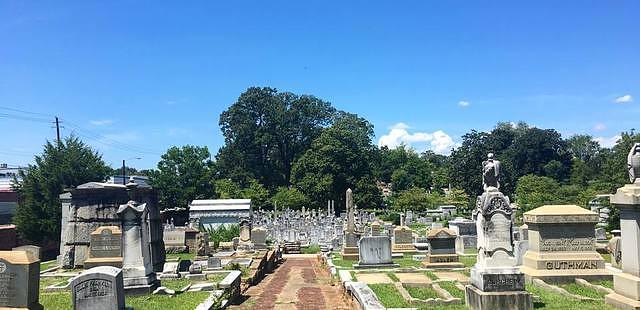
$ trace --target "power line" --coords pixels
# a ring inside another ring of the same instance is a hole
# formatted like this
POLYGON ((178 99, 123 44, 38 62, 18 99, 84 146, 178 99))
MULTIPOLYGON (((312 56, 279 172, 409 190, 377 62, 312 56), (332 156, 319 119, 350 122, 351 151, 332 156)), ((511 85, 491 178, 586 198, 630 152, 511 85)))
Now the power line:
POLYGON ((40 115, 48 117, 52 117, 53 115, 42 113, 36 112, 32 112, 18 109, 7 107, 0 106, 0 109, 7 110, 15 112, 23 113, 28 114, 36 115, 40 115))

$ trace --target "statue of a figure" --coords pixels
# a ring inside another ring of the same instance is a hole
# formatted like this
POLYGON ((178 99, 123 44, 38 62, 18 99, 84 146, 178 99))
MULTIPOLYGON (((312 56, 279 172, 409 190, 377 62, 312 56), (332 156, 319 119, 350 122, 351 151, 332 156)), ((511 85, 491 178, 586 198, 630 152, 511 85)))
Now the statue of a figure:
POLYGON ((204 234, 201 233, 197 235, 197 255, 202 256, 203 256, 207 255, 205 242, 206 242, 205 238, 206 238, 204 234))
POLYGON ((494 187, 499 190, 500 183, 499 185, 500 161, 494 159, 494 154, 490 152, 487 156, 487 160, 483 162, 483 187, 485 191, 490 187, 494 187))
POLYGON ((631 149, 628 155, 628 161, 629 177, 632 184, 637 180, 640 180, 640 143, 635 143, 631 149))

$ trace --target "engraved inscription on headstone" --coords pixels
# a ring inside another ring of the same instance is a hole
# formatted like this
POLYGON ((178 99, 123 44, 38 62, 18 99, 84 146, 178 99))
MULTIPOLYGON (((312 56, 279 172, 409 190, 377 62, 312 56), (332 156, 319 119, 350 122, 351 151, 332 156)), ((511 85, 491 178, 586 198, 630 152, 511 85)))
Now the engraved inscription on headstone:
POLYGON ((39 261, 33 255, 23 251, 0 251, 0 309, 11 308, 21 308, 36 309, 41 307, 38 302, 39 294, 39 261))
POLYGON ((108 266, 99 266, 91 269, 72 279, 71 284, 73 308, 77 310, 87 309, 98 310, 119 310, 124 309, 124 288, 122 272, 120 269, 108 266))
POLYGON ((104 227, 99 227, 95 232, 91 234, 90 249, 90 257, 98 258, 109 257, 121 257, 121 234, 120 229, 116 226, 108 226, 104 227))

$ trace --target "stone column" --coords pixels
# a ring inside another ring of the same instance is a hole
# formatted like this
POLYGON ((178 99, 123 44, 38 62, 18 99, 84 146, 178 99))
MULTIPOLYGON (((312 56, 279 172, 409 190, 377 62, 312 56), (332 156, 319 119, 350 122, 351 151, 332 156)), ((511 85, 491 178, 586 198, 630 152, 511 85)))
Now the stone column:
POLYGON ((633 184, 629 184, 618 189, 616 194, 611 199, 611 204, 620 209, 620 218, 622 250, 622 265, 623 273, 618 273, 614 274, 614 289, 615 293, 610 294, 605 297, 606 303, 624 309, 636 309, 640 308, 640 203, 640 178, 637 178, 633 184))
POLYGON ((117 212, 121 219, 123 231, 122 236, 123 240, 122 244, 123 250, 123 269, 125 291, 128 294, 151 293, 159 284, 150 259, 150 254, 149 241, 144 238, 148 235, 143 232, 142 221, 146 216, 147 211, 146 204, 139 204, 130 200, 127 204, 120 206, 117 212))

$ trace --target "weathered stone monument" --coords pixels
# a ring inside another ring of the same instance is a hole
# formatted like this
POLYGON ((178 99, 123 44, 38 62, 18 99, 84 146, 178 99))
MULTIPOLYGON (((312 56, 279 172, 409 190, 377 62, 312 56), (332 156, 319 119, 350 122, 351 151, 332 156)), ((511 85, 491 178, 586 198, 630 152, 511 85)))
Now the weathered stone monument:
POLYGON ((84 267, 84 262, 90 257, 89 252, 91 237, 91 233, 101 226, 120 226, 121 222, 117 214, 118 207, 132 200, 142 203, 146 203, 148 211, 146 217, 142 219, 145 230, 143 234, 147 236, 151 262, 155 271, 161 271, 165 260, 165 252, 163 238, 163 230, 158 207, 158 200, 156 191, 149 186, 130 183, 126 185, 94 182, 90 182, 78 186, 69 192, 60 195, 61 205, 61 237, 59 262, 63 268, 84 267))
POLYGON ((39 283, 40 261, 30 253, 25 251, 0 251, 0 309, 27 309, 31 310, 38 309, 43 309, 39 302, 39 283))
POLYGON ((251 225, 251 221, 247 218, 241 218, 240 220, 239 227, 240 231, 239 232, 240 236, 239 237, 239 241, 237 247, 236 247, 238 251, 249 252, 254 252, 254 245, 251 241, 251 231, 252 233, 251 225))
POLYGON ((89 258, 84 262, 85 269, 101 266, 105 266, 122 267, 122 233, 119 226, 102 226, 91 233, 90 239, 89 258))
POLYGON ((533 309, 532 299, 530 294, 525 290, 525 277, 516 265, 512 235, 512 224, 511 219, 512 211, 508 197, 504 196, 499 190, 500 162, 494 159, 490 152, 487 160, 483 162, 483 182, 484 192, 477 200, 477 206, 473 213, 476 221, 478 236, 477 245, 478 251, 477 262, 471 270, 471 284, 466 286, 465 295, 466 304, 472 309, 476 310, 503 309, 533 309))
POLYGON ((183 229, 171 229, 169 230, 165 229, 163 233, 163 239, 166 253, 184 253, 188 251, 188 247, 186 244, 186 231, 183 229))
POLYGON ((353 265, 354 268, 367 268, 390 267, 399 267, 399 264, 393 264, 391 252, 391 239, 387 236, 370 236, 368 237, 363 237, 358 241, 359 253, 359 262, 353 265))
POLYGON ((128 203, 120 206, 117 212, 122 221, 123 233, 123 267, 124 287, 127 294, 147 294, 152 292, 161 283, 156 277, 151 261, 149 243, 147 239, 147 235, 143 233, 144 229, 143 224, 148 211, 145 204, 139 204, 133 201, 129 201, 128 203))
POLYGON ((41 259, 41 247, 33 245, 24 245, 22 246, 16 247, 11 250, 16 251, 24 251, 29 253, 36 259, 41 259))
POLYGON ((453 230, 457 234, 456 245, 456 251, 461 254, 464 254, 465 249, 475 249, 477 245, 477 229, 476 224, 473 220, 457 217, 453 220, 449 221, 449 229, 453 230))
POLYGON ((596 251, 596 242, 594 230, 595 225, 598 221, 598 214, 589 210, 573 205, 546 205, 524 213, 524 220, 528 228, 529 247, 523 259, 523 265, 521 269, 526 275, 527 280, 537 278, 552 282, 574 282, 576 277, 588 280, 611 279, 611 273, 605 269, 605 261, 596 251))
POLYGON ((101 266, 92 268, 73 278, 71 282, 72 299, 73 309, 80 310, 121 310, 125 309, 125 299, 123 277, 121 269, 109 266, 101 266))
POLYGON ((267 231, 264 227, 258 227, 251 230, 251 241, 254 245, 255 249, 262 250, 266 249, 267 247, 266 241, 267 231))
POLYGON ((611 198, 611 204, 615 207, 619 208, 620 212, 621 241, 622 245, 622 268, 623 272, 614 274, 613 278, 614 282, 614 292, 605 296, 605 303, 624 309, 640 309, 640 143, 635 143, 629 153, 628 158, 628 166, 629 176, 631 183, 619 188, 616 193, 611 198))
POLYGON ((393 231, 394 240, 393 249, 393 253, 407 253, 411 254, 416 252, 416 248, 413 244, 413 231, 408 226, 403 225, 396 227, 393 231))
POLYGON ((429 249, 426 258, 422 263, 423 266, 427 268, 463 268, 464 264, 460 263, 458 254, 456 252, 456 240, 458 236, 456 234, 454 230, 443 228, 429 230, 427 237, 429 245, 429 249))
POLYGON ((349 188, 346 192, 346 202, 347 220, 347 224, 344 233, 344 240, 342 252, 342 256, 344 260, 358 260, 359 256, 359 252, 358 245, 359 235, 355 231, 355 219, 354 212, 355 212, 353 204, 352 190, 349 188))

